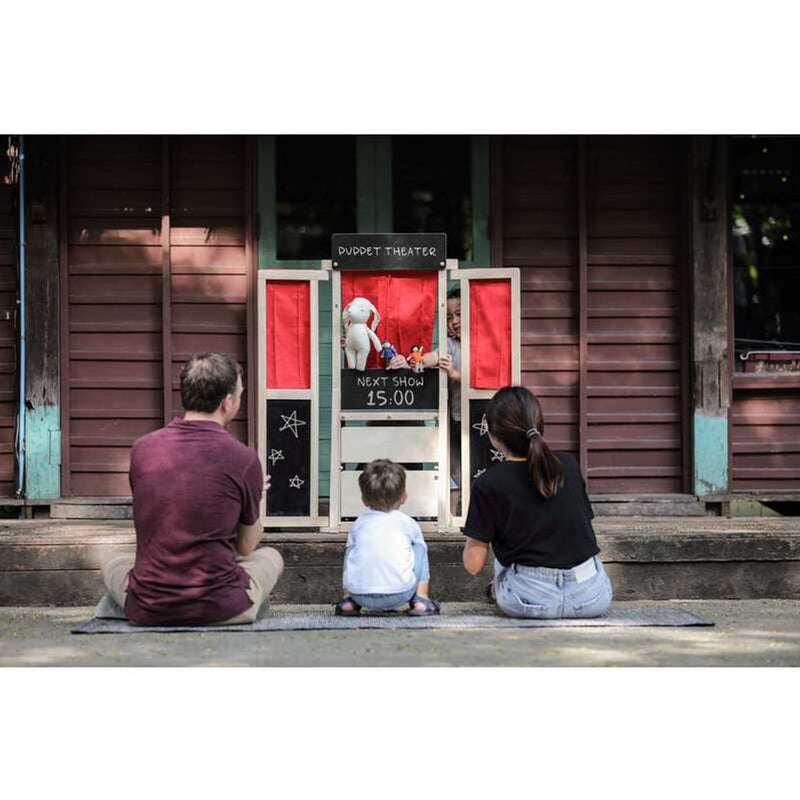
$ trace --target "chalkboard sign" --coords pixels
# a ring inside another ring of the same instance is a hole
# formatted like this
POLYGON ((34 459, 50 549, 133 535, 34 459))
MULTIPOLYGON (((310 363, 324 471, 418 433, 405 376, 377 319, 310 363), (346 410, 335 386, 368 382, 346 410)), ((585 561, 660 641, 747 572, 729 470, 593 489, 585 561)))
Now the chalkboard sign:
POLYGON ((390 269, 395 270, 444 269, 446 265, 446 233, 423 233, 421 234, 333 234, 332 239, 332 260, 334 269, 390 269))
POLYGON ((310 516, 310 462, 311 458, 310 415, 310 400, 270 400, 267 404, 265 463, 263 467, 271 477, 271 485, 266 495, 267 516, 310 516))
POLYGON ((489 400, 472 400, 469 404, 470 415, 469 448, 469 465, 470 485, 491 466, 504 460, 503 454, 494 448, 489 438, 485 415, 485 410, 488 404, 489 400))
POLYGON ((341 410, 382 411, 403 410, 407 411, 438 410, 439 402, 439 370, 428 370, 418 373, 411 370, 398 370, 368 369, 363 371, 345 369, 341 370, 341 410))

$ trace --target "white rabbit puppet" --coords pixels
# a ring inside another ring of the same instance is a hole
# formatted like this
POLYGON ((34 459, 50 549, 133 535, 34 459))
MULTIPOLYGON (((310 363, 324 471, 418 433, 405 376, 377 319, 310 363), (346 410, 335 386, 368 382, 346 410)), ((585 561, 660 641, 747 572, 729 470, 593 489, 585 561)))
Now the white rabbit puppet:
POLYGON ((380 314, 373 304, 367 299, 362 297, 355 297, 345 308, 342 314, 342 318, 345 331, 345 354, 348 368, 364 371, 370 350, 370 340, 379 353, 381 349, 381 343, 375 332, 380 320, 380 314), (375 314, 371 327, 366 324, 371 314, 375 314))

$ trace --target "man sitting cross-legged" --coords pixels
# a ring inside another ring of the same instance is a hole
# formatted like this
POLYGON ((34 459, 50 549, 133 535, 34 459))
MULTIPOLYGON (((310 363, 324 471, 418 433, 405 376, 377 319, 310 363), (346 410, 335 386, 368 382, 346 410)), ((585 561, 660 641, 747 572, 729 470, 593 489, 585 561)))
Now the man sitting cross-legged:
POLYGON ((185 414, 133 443, 129 471, 136 536, 136 554, 115 557, 103 567, 103 578, 109 593, 131 621, 141 625, 190 625, 252 623, 283 570, 283 559, 274 548, 255 549, 261 537, 260 504, 263 489, 268 488, 257 453, 238 441, 226 430, 238 412, 243 391, 240 365, 225 355, 207 353, 193 356, 180 372, 180 391, 185 414))

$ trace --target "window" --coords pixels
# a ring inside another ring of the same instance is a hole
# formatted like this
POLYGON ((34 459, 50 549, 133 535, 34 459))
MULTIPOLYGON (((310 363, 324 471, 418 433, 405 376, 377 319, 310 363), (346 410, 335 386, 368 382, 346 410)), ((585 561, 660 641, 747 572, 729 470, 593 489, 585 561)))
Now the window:
POLYGON ((280 136, 275 139, 275 198, 276 224, 275 249, 276 259, 284 261, 325 259, 330 257, 331 235, 336 232, 351 232, 357 230, 356 205, 356 136, 280 136))
POLYGON ((788 372, 800 373, 800 223, 800 137, 772 137, 753 136, 731 138, 732 192, 732 232, 735 371, 754 375, 788 372))
POLYGON ((458 259, 462 266, 489 266, 490 249, 488 235, 489 181, 488 136, 293 136, 282 135, 260 137, 258 177, 259 267, 301 267, 330 257, 330 236, 336 232, 445 232, 448 237, 448 257, 458 259))
POLYGON ((448 257, 466 261, 474 261, 473 248, 471 159, 471 136, 395 136, 392 140, 392 173, 393 231, 403 233, 443 232, 447 234, 448 257))

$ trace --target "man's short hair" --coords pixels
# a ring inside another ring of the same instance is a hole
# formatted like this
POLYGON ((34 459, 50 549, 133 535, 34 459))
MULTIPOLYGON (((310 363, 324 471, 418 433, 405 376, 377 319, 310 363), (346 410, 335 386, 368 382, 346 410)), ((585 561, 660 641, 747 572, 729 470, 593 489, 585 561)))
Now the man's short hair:
POLYGON ((226 395, 236 393, 237 379, 242 373, 242 368, 238 363, 227 355, 215 353, 194 354, 181 370, 180 377, 180 389, 181 399, 184 410, 206 413, 214 413, 226 395))
POLYGON ((404 467, 387 459, 377 459, 368 463, 359 477, 359 484, 364 504, 373 509, 388 512, 398 507, 405 491, 406 480, 404 467))
POLYGON ((460 300, 461 298, 460 286, 450 289, 447 293, 446 300, 456 299, 460 300))

